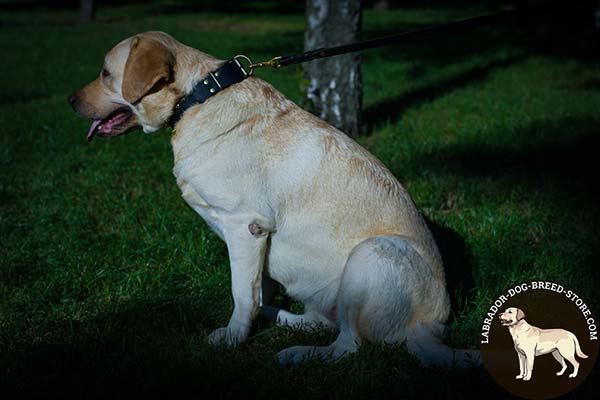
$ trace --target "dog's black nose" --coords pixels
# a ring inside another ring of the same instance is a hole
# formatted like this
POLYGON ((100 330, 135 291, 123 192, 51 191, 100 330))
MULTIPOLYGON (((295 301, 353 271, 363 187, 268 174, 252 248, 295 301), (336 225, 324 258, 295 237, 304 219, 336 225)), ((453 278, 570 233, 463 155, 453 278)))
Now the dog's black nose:
POLYGON ((68 102, 70 103, 71 107, 75 108, 75 104, 77 99, 76 98, 74 94, 71 94, 68 98, 68 102))

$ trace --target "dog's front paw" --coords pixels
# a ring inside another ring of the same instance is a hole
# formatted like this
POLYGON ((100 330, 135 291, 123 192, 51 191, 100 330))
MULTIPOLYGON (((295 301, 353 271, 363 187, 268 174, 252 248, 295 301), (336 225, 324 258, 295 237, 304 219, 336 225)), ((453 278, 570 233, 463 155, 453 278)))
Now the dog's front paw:
POLYGON ((241 330, 237 330, 227 327, 223 327, 217 329, 211 333, 208 337, 208 341, 210 345, 215 346, 223 345, 227 347, 235 347, 245 340, 246 336, 241 330))
POLYGON ((523 381, 529 381, 531 379, 531 375, 526 376, 528 375, 525 376, 523 377, 523 381))
POLYGON ((521 375, 518 375, 514 378, 517 379, 523 379, 523 375, 519 374, 521 375))

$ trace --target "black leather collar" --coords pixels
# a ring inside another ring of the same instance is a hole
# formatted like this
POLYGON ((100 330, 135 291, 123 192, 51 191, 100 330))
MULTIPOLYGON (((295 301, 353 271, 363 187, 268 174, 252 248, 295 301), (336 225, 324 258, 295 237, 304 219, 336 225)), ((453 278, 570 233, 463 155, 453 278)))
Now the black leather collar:
POLYGON ((238 59, 242 58, 246 59, 246 56, 236 56, 226 62, 216 70, 211 72, 200 80, 194 87, 190 93, 179 99, 174 108, 173 113, 168 123, 172 128, 179 121, 187 109, 194 105, 203 103, 209 98, 215 95, 224 89, 234 84, 242 81, 252 75, 253 69, 247 70, 238 59))

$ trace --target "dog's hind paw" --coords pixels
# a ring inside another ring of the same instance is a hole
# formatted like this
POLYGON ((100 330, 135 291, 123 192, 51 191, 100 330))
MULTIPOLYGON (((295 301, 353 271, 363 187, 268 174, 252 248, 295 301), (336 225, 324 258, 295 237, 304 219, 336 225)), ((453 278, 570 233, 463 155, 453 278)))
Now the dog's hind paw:
POLYGON ((277 363, 282 366, 296 366, 302 363, 312 360, 319 360, 323 362, 330 363, 336 362, 345 356, 357 350, 355 348, 349 349, 336 347, 334 344, 330 346, 296 346, 285 349, 277 354, 277 363))
POLYGON ((283 350, 276 355, 277 363, 281 366, 295 366, 308 361, 315 357, 315 347, 309 346, 295 346, 283 350))

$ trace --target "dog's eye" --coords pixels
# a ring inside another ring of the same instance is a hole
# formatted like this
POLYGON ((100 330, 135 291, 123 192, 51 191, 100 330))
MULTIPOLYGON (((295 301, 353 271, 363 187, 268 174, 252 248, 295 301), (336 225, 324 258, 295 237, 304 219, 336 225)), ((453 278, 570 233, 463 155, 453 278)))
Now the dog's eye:
POLYGON ((102 77, 108 77, 110 74, 110 72, 105 68, 103 68, 102 73, 102 77))

